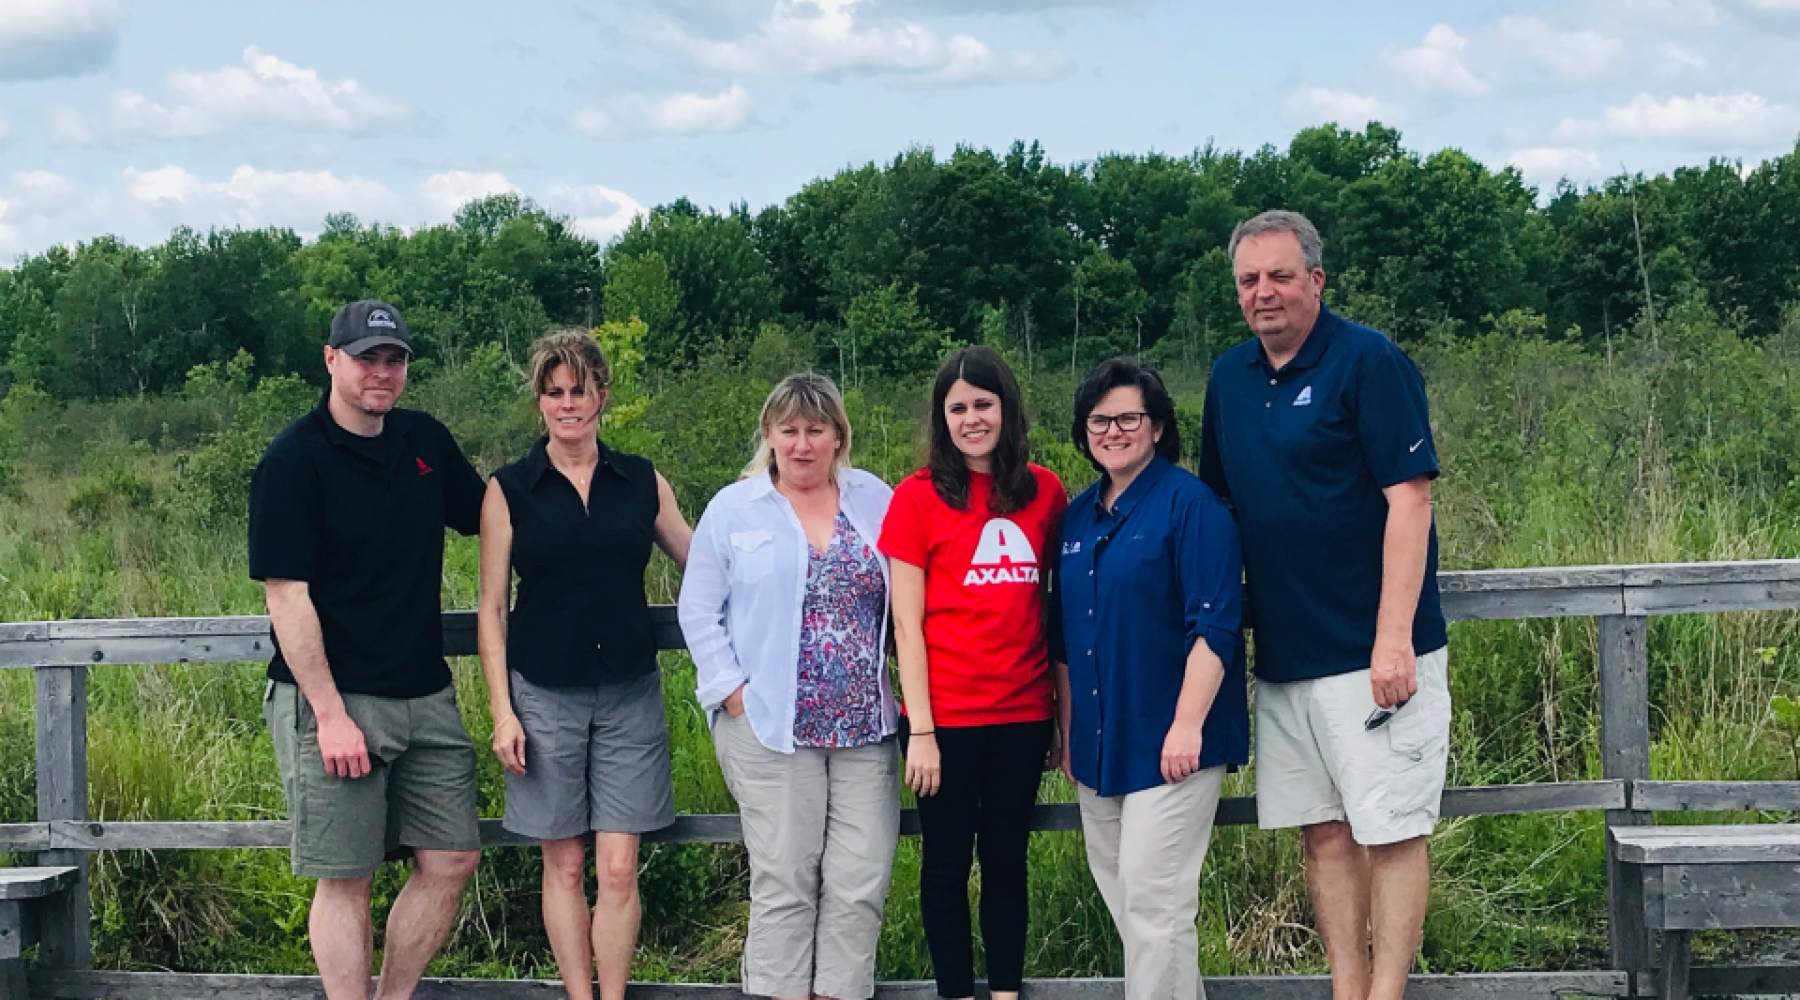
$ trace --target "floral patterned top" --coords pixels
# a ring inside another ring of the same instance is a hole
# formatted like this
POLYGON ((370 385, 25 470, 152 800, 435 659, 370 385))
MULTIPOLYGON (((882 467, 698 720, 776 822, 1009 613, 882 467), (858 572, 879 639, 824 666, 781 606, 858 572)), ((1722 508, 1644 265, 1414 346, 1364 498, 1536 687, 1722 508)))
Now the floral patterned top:
POLYGON ((882 732, 882 626, 887 603, 886 588, 877 553, 840 510, 835 519, 833 535, 824 553, 810 547, 806 595, 802 609, 794 733, 796 746, 846 748, 879 742, 882 732))

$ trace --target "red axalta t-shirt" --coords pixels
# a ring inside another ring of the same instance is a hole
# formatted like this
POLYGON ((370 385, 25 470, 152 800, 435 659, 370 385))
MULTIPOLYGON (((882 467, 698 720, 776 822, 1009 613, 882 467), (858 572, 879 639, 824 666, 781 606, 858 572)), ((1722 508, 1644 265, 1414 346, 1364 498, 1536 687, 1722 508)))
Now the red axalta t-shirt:
POLYGON ((1030 465, 1039 490, 1027 508, 1004 515, 992 514, 987 503, 993 488, 992 476, 972 472, 967 510, 953 510, 936 494, 929 469, 907 477, 895 490, 877 546, 890 557, 925 569, 926 587, 923 632, 927 650, 931 705, 935 725, 954 727, 1040 721, 1053 716, 1053 690, 1044 625, 1040 562, 1047 568, 1068 497, 1057 475, 1043 467, 1030 465))

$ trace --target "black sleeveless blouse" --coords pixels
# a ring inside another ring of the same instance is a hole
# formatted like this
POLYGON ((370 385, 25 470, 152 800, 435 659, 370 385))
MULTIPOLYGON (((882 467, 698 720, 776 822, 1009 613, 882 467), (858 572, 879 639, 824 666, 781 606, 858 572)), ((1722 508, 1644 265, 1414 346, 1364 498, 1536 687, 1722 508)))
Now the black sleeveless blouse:
POLYGON ((581 687, 634 680, 658 668, 644 581, 651 553, 659 501, 656 474, 649 460, 599 446, 599 460, 590 484, 588 505, 584 508, 576 488, 548 459, 546 439, 540 439, 525 457, 494 472, 507 501, 513 530, 512 565, 519 578, 516 601, 508 619, 507 664, 534 684, 549 687, 581 687))

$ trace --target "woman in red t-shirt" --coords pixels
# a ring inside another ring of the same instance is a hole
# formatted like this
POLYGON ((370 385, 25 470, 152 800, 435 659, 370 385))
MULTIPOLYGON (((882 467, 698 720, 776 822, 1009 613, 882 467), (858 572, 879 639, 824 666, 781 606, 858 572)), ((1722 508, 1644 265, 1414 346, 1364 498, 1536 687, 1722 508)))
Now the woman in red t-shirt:
POLYGON ((1002 357, 991 348, 974 345, 955 354, 941 367, 933 387, 929 465, 897 486, 878 543, 890 559, 893 618, 906 716, 902 731, 907 784, 917 793, 923 840, 920 888, 922 919, 941 998, 956 1000, 973 997, 974 967, 968 893, 972 855, 978 851, 982 870, 981 921, 990 991, 999 1000, 1015 999, 1022 979, 1028 907, 1026 858, 1030 817, 1043 770, 1058 766, 1053 684, 1049 669, 1041 570, 1053 564, 1056 529, 1068 500, 1056 474, 1028 462, 1027 424, 1018 383, 1002 357))

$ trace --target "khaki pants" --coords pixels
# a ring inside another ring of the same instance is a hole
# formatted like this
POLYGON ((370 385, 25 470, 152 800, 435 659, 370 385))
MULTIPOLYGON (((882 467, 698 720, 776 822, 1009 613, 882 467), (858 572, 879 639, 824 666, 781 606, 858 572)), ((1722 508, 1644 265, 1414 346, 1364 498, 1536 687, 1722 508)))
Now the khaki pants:
POLYGON ((1200 875, 1227 767, 1218 766, 1195 773, 1176 785, 1164 785, 1117 797, 1101 797, 1085 786, 1078 786, 1086 850, 1092 874, 1123 941, 1125 1000, 1204 1000, 1204 989, 1199 978, 1197 921, 1200 875))
POLYGON ((875 957, 899 830, 899 794, 896 746, 892 740, 852 749, 797 748, 791 755, 769 750, 758 741, 747 719, 719 712, 714 725, 715 750, 728 787, 738 804, 751 872, 749 928, 742 959, 743 991, 749 995, 794 998, 816 995, 848 1000, 873 997, 875 957))

